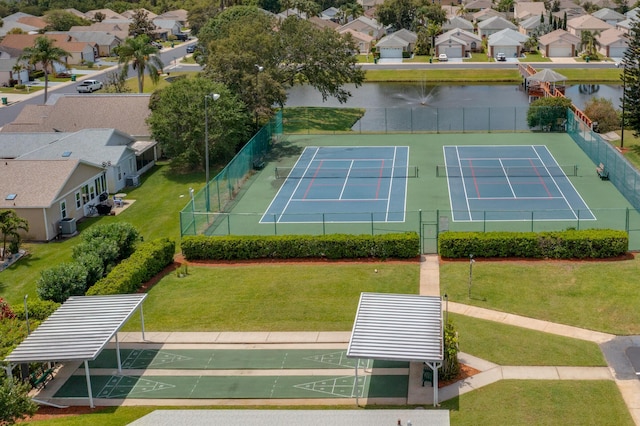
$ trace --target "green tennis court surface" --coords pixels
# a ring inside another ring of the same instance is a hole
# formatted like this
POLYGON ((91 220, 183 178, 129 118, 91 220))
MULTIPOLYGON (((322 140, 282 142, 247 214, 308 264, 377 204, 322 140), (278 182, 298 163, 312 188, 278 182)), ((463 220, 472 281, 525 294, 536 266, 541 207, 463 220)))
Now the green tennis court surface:
MULTIPOLYGON (((406 399, 408 386, 408 375, 375 375, 358 377, 357 384, 354 376, 143 376, 91 376, 93 396, 97 398, 116 399, 133 398, 166 399, 246 399, 349 398, 357 396, 367 398, 393 397, 406 399)), ((55 395, 56 398, 87 398, 86 378, 81 375, 74 375, 68 380, 55 395)))
MULTIPOLYGON (((355 368, 355 360, 346 358, 346 352, 339 350, 262 350, 258 349, 246 350, 161 350, 121 349, 122 369, 196 369, 200 370, 239 369, 310 369, 355 368)), ((112 348, 103 351, 95 361, 90 362, 90 368, 117 368, 116 353, 112 348)), ((408 368, 408 363, 388 361, 370 361, 370 366, 377 368, 408 368)), ((361 361, 360 366, 364 368, 365 362, 361 361)))

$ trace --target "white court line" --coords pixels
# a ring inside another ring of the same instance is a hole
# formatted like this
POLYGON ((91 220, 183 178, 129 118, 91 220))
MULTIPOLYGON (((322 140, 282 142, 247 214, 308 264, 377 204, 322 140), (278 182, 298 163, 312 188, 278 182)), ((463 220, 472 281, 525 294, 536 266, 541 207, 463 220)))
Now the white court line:
MULTIPOLYGON (((535 152, 539 160, 542 164, 547 173, 551 179, 564 200, 569 209, 577 220, 578 216, 575 212, 571 203, 569 203, 560 187, 559 186, 556 180, 552 174, 549 170, 546 164, 542 159, 534 146, 532 146, 533 151, 535 152)), ((565 174, 565 180, 569 181, 565 174)), ((557 164, 556 162, 556 166, 558 166, 557 164)))
POLYGON ((291 199, 290 201, 301 203, 305 203, 326 202, 342 202, 347 201, 351 202, 366 201, 385 201, 385 198, 365 198, 349 199, 347 198, 338 200, 334 198, 330 198, 328 199, 291 199))
POLYGON ((507 172, 504 166, 504 164, 502 160, 502 158, 498 158, 499 162, 505 176, 505 178, 510 189, 512 194, 513 198, 518 198, 516 195, 514 190, 512 186, 507 172))
MULTIPOLYGON (((279 218, 278 216, 277 222, 279 223, 281 219, 284 215, 291 202, 293 197, 297 191, 299 187, 305 179, 299 179, 299 180, 287 202, 280 213, 279 218)), ((303 176, 305 176, 319 151, 319 148, 316 148, 316 150, 312 157, 309 161, 304 171, 303 176)))
POLYGON ((385 221, 387 221, 389 217, 391 200, 391 195, 394 178, 395 163, 397 156, 397 147, 394 147, 394 151, 392 163, 390 181, 387 192, 387 200, 385 217, 385 221))
POLYGON ((343 184, 342 189, 339 195, 338 200, 341 200, 348 182, 349 177, 354 164, 354 160, 351 160, 350 165, 347 172, 347 175, 345 176, 343 184))
MULTIPOLYGON (((470 207, 469 203, 469 199, 465 181, 464 177, 462 177, 461 180, 465 197, 465 199, 468 211, 468 215, 470 219, 471 220, 472 220, 472 216, 470 207)), ((461 171, 463 170, 461 162, 461 158, 459 154, 458 146, 456 146, 456 155, 458 158, 458 166, 461 171)))
POLYGON ((479 198, 475 197, 471 197, 468 199, 475 200, 540 200, 559 199, 563 199, 567 200, 563 197, 561 196, 559 197, 505 197, 485 197, 479 198))

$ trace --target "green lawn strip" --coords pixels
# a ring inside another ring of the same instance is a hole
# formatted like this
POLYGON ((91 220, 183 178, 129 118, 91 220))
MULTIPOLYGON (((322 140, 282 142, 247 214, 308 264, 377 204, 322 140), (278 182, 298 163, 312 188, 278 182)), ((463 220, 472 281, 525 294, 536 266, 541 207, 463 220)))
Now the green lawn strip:
MULTIPOLYGON (((146 241, 162 237, 170 237, 179 243, 179 211, 187 204, 189 195, 188 188, 193 187, 196 191, 204 185, 204 172, 200 171, 185 173, 174 173, 166 163, 161 163, 150 171, 141 176, 142 185, 136 188, 126 188, 127 200, 137 200, 118 216, 101 216, 84 220, 77 224, 80 232, 93 224, 124 221, 133 224, 146 241)), ((59 263, 71 260, 72 247, 82 241, 80 236, 59 242, 25 244, 24 248, 31 254, 0 273, 0 297, 4 298, 13 306, 20 304, 27 293, 30 301, 36 297, 35 287, 41 271, 59 263)), ((219 168, 213 167, 212 176, 219 168)))
POLYGON ((518 365, 535 366, 603 366, 607 365, 597 344, 577 339, 569 338, 480 319, 449 313, 449 319, 454 322, 459 334, 460 344, 460 350, 500 365, 514 366, 518 365))
POLYGON ((444 66, 440 69, 400 70, 366 70, 366 81, 371 82, 391 82, 414 81, 439 82, 471 82, 496 83, 500 82, 519 83, 522 79, 517 69, 451 69, 444 66))
POLYGON ((526 56, 524 57, 519 58, 519 62, 522 63, 543 62, 551 62, 550 58, 542 56, 540 53, 526 53, 526 56))
MULTIPOLYGON (((180 279, 173 273, 166 276, 150 290, 144 305, 145 326, 147 330, 167 331, 351 331, 361 291, 417 294, 419 278, 419 264, 368 263, 364 264, 334 263, 318 265, 256 265, 217 267, 189 267, 189 276, 180 279)), ((134 317, 124 328, 129 331, 139 330, 140 322, 134 317)))
POLYGON ((637 309, 640 299, 637 289, 637 272, 640 266, 640 257, 630 260, 609 262, 601 261, 572 262, 568 261, 547 262, 541 261, 491 261, 477 258, 473 268, 471 300, 468 296, 469 262, 445 262, 440 265, 441 292, 449 294, 449 300, 481 307, 569 325, 621 335, 640 334, 640 325, 637 320, 637 309))
POLYGON ((353 125, 365 114, 365 108, 324 108, 302 107, 292 107, 283 110, 283 120, 285 124, 287 133, 308 133, 333 131, 340 132, 350 132, 353 125))
POLYGON ((457 426, 476 425, 634 425, 633 421, 616 386, 614 381, 527 381, 503 380, 442 403, 441 408, 450 410, 451 424, 457 426))

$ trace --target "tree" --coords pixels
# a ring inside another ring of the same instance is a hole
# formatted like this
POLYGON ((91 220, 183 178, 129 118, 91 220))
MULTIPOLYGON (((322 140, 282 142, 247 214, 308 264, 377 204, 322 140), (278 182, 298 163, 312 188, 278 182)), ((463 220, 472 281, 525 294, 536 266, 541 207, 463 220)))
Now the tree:
POLYGON ((78 17, 78 16, 64 10, 51 10, 45 14, 44 19, 47 24, 45 28, 46 31, 69 31, 72 26, 83 26, 90 25, 91 21, 78 17))
POLYGON ((33 66, 40 65, 44 73, 45 82, 44 91, 44 103, 47 103, 48 93, 48 86, 50 69, 55 64, 60 64, 65 65, 61 58, 66 58, 72 54, 63 49, 55 46, 52 40, 44 36, 40 36, 35 39, 34 46, 25 48, 22 54, 19 58, 19 61, 26 61, 28 64, 33 66))
POLYGON ((29 388, 29 383, 21 383, 19 380, 6 377, 0 380, 0 425, 14 425, 16 421, 32 415, 37 411, 37 404, 28 396, 29 388))
POLYGON ((429 39, 430 52, 428 53, 433 54, 435 51, 435 39, 437 35, 441 33, 442 29, 442 27, 438 24, 431 22, 427 25, 426 29, 426 33, 429 39))
POLYGON ((114 71, 106 72, 106 80, 104 86, 104 91, 108 93, 128 93, 132 91, 130 87, 126 83, 126 77, 123 76, 121 70, 114 71))
POLYGON ((420 25, 425 26, 432 24, 436 25, 441 26, 447 21, 447 16, 445 10, 438 4, 426 4, 418 7, 415 12, 417 20, 414 20, 413 24, 411 28, 419 28, 420 25))
MULTIPOLYGON (((217 7, 212 3, 207 3, 205 4, 201 4, 192 8, 187 15, 190 28, 193 35, 198 35, 201 28, 211 19, 215 16, 218 11, 217 7)), ((275 13, 276 13, 280 10, 278 9, 275 13)))
POLYGON ((500 11, 501 12, 513 12, 513 9, 515 1, 513 0, 500 0, 496 8, 496 10, 500 11))
POLYGON ((391 25, 395 30, 406 29, 411 29, 413 25, 417 7, 414 1, 410 0, 385 0, 383 4, 379 5, 376 10, 376 16, 378 20, 382 25, 387 26, 391 25))
POLYGON ((452 322, 450 321, 444 326, 444 358, 442 367, 440 373, 440 378, 443 380, 450 380, 456 378, 460 371, 460 366, 458 358, 459 347, 458 342, 459 344, 458 334, 452 322))
POLYGON ((172 167, 182 168, 190 170, 204 168, 205 162, 205 117, 204 104, 205 96, 214 93, 221 95, 217 100, 208 102, 208 130, 210 161, 216 164, 223 164, 232 158, 248 137, 251 117, 244 104, 225 85, 200 77, 190 79, 180 79, 168 86, 157 91, 152 95, 149 105, 151 112, 148 122, 154 139, 159 143, 164 153, 172 159, 172 167))
POLYGON ((244 7, 234 7, 222 12, 201 31, 200 38, 206 47, 204 57, 207 62, 204 71, 207 77, 223 83, 245 103, 250 111, 270 111, 273 104, 283 105, 286 100, 286 89, 296 84, 306 83, 319 91, 325 100, 331 96, 343 104, 352 94, 343 86, 349 82, 358 86, 364 81, 364 71, 357 65, 354 53, 358 50, 351 36, 344 36, 331 29, 319 29, 307 21, 292 16, 280 22, 254 8, 244 7), (256 65, 262 66, 263 71, 256 74, 256 65))
POLYGON ((341 22, 345 24, 352 20, 356 19, 364 14, 364 10, 361 4, 351 2, 353 3, 346 3, 339 7, 340 12, 341 22))
POLYGON ((83 264, 75 262, 69 262, 67 263, 61 263, 49 269, 43 270, 36 284, 36 291, 39 297, 44 300, 50 300, 55 302, 62 303, 72 296, 80 296, 85 295, 88 272, 83 264))
POLYGON ((620 115, 613 105, 612 101, 605 98, 593 97, 586 102, 584 112, 594 123, 597 122, 597 126, 594 125, 594 129, 599 133, 607 133, 607 132, 620 129, 620 115))
POLYGON ((102 12, 98 11, 93 16, 92 20, 97 23, 99 23, 106 19, 106 15, 102 12))
POLYGON ((622 100, 624 107, 624 126, 632 129, 635 137, 640 137, 640 39, 640 20, 633 20, 632 28, 626 36, 628 40, 628 47, 625 53, 622 61, 623 71, 621 77, 624 87, 623 99, 622 100))
POLYGON ((118 62, 121 66, 120 71, 124 79, 127 78, 129 64, 137 74, 138 87, 139 93, 143 93, 144 87, 144 73, 147 71, 152 82, 156 85, 159 80, 159 72, 164 66, 159 56, 157 55, 158 49, 150 44, 149 36, 141 35, 134 38, 127 38, 124 43, 118 47, 117 52, 119 58, 118 62))
POLYGON ((131 18, 132 21, 129 26, 129 35, 132 37, 136 37, 140 35, 146 35, 151 41, 153 38, 153 34, 156 29, 156 25, 150 20, 146 11, 142 9, 136 10, 131 18))
POLYGON ((2 234, 3 242, 3 249, 1 258, 4 260, 5 255, 7 251, 6 246, 9 239, 19 243, 21 239, 19 231, 24 231, 28 232, 29 228, 28 221, 18 216, 14 210, 2 210, 0 213, 0 234, 2 234))
POLYGON ((549 96, 547 97, 541 98, 532 102, 527 113, 527 119, 528 125, 532 128, 538 126, 550 130, 557 126, 559 120, 567 119, 567 111, 572 105, 571 99, 563 97, 555 97, 549 96))
POLYGON ((588 55, 597 56, 597 49, 601 46, 597 36, 601 35, 599 30, 592 31, 586 30, 582 30, 580 36, 581 40, 579 44, 578 48, 584 51, 588 55))

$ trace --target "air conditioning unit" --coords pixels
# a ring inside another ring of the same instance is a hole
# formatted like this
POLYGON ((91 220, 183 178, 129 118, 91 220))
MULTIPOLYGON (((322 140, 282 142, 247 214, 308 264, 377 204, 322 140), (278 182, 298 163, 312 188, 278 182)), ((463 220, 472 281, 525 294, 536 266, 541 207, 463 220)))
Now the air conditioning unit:
POLYGON ((140 185, 140 180, 139 175, 131 175, 126 178, 126 185, 129 187, 136 187, 140 185))
POLYGON ((76 233, 77 229, 76 224, 76 219, 74 218, 64 218, 66 219, 62 219, 59 223, 59 230, 60 234, 65 235, 70 235, 76 233))

